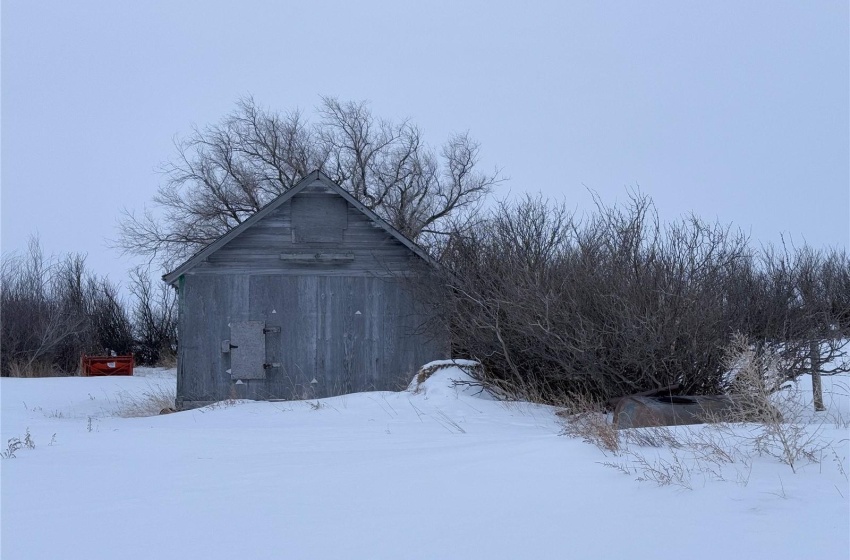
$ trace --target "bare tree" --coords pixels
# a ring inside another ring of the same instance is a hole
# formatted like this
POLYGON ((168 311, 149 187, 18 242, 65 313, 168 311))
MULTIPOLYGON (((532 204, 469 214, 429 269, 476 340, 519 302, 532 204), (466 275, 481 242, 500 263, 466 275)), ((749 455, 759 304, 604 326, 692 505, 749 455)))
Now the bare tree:
POLYGON ((1 375, 42 375, 57 372, 70 373, 76 370, 82 352, 102 353, 108 350, 124 353, 132 351, 133 344, 129 321, 116 287, 106 279, 90 274, 86 269, 84 255, 72 254, 60 258, 44 256, 37 238, 31 238, 27 254, 4 255, 0 269, 2 280, 2 294, 0 298, 0 313, 2 317, 0 367, 1 375))
POLYGON ((407 120, 396 122, 375 117, 366 102, 344 102, 325 96, 317 110, 319 120, 311 123, 298 111, 282 114, 260 108, 251 97, 241 100, 234 111, 217 124, 193 130, 187 138, 175 142, 177 154, 163 169, 165 179, 150 207, 139 213, 125 211, 116 245, 126 251, 170 264, 184 258, 233 228, 315 169, 320 169, 407 236, 428 245, 446 233, 451 222, 468 222, 475 215, 473 210, 500 180, 498 172, 482 173, 478 170, 479 146, 468 134, 455 134, 437 152, 423 142, 421 131, 407 120))
POLYGON ((787 363, 786 378, 792 378, 804 372, 812 375, 813 403, 815 410, 824 410, 821 376, 850 371, 850 363, 846 360, 848 347, 847 330, 842 328, 842 323, 850 312, 850 304, 846 290, 850 273, 850 265, 846 253, 835 250, 819 251, 805 246, 795 250, 791 255, 786 248, 784 255, 784 266, 769 267, 775 272, 779 269, 783 275, 786 294, 783 336, 774 342, 775 349, 787 363))
POLYGON ((131 282, 130 290, 136 300, 133 310, 133 325, 137 359, 141 364, 156 365, 169 362, 175 358, 177 343, 177 317, 176 292, 164 283, 153 284, 149 268, 145 267, 136 267, 130 273, 131 282))

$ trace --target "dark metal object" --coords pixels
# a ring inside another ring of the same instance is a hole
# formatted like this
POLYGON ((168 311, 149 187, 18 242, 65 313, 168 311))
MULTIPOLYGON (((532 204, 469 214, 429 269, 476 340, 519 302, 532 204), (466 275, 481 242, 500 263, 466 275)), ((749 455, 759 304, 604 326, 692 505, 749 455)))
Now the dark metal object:
POLYGON ((682 389, 682 384, 677 383, 666 387, 646 391, 609 399, 606 403, 607 410, 614 410, 619 402, 621 400, 625 398, 640 396, 652 397, 678 395, 682 389))
POLYGON ((705 423, 707 419, 722 419, 731 415, 734 409, 735 400, 727 396, 668 396, 651 397, 641 396, 630 396, 619 399, 614 412, 614 421, 616 429, 662 426, 688 425, 705 423))

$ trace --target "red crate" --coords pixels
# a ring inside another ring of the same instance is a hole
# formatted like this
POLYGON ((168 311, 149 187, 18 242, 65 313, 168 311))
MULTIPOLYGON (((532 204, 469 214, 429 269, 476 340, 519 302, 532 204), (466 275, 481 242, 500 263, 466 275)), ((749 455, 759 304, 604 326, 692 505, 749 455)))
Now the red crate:
POLYGON ((132 354, 120 356, 90 356, 82 355, 81 360, 81 368, 83 376, 133 376, 134 359, 132 354))

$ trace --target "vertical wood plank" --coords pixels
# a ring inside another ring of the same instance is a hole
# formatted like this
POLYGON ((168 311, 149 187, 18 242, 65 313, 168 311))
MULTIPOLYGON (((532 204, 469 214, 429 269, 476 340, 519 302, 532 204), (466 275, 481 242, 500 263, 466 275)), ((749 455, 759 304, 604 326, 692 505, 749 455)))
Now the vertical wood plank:
POLYGON ((180 383, 182 393, 177 396, 186 400, 220 400, 228 397, 231 385, 230 378, 226 371, 230 366, 229 354, 221 353, 221 341, 229 338, 229 324, 231 320, 243 320, 247 318, 248 286, 243 278, 231 275, 221 276, 194 276, 187 278, 184 287, 183 310, 184 320, 180 327, 180 374, 183 378, 180 383))
POLYGON ((381 303, 381 312, 383 319, 385 336, 381 352, 383 364, 382 383, 389 387, 392 382, 403 375, 398 352, 399 319, 397 291, 393 282, 386 282, 383 287, 384 296, 381 303))
POLYGON ((296 284, 296 293, 297 301, 291 322, 295 331, 294 336, 294 346, 286 350, 292 355, 290 377, 295 380, 294 384, 296 395, 300 393, 301 398, 315 398, 321 395, 322 387, 316 376, 318 315, 318 278, 314 276, 297 277, 296 284), (312 383, 312 379, 316 379, 317 383, 312 383))

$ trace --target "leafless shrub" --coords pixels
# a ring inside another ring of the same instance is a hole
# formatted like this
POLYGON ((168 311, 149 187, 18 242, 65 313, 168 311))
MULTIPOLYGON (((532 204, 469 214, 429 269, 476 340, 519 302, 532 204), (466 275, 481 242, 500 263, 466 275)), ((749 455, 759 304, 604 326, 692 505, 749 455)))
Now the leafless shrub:
POLYGON ((661 224, 649 198, 635 191, 625 206, 606 206, 598 202, 597 213, 579 220, 566 206, 531 197, 498 206, 475 227, 457 231, 441 249, 443 292, 432 298, 451 329, 455 354, 472 356, 483 363, 488 382, 510 389, 517 397, 537 392, 543 401, 554 405, 563 393, 591 393, 602 399, 677 385, 688 394, 719 394, 725 390, 723 352, 732 332, 739 331, 771 348, 785 348, 787 356, 797 356, 796 367, 785 370, 794 377, 808 370, 819 371, 840 346, 847 296, 841 291, 850 277, 850 266, 843 252, 817 253, 805 248, 795 251, 753 251, 746 237, 730 228, 691 217, 666 226, 661 224), (818 344, 815 366, 811 367, 812 343, 818 344))
POLYGON ((717 345, 722 343, 722 293, 717 282, 725 268, 734 266, 748 255, 744 238, 725 229, 693 220, 672 230, 667 240, 648 199, 636 193, 627 209, 600 207, 600 214, 580 223, 564 206, 553 206, 540 199, 528 198, 515 205, 501 205, 484 225, 466 234, 458 234, 443 253, 449 295, 446 299, 457 353, 478 357, 490 374, 522 391, 529 386, 544 389, 544 401, 548 392, 591 392, 601 398, 683 383, 688 391, 706 392, 718 385, 710 374, 719 370, 717 345))

